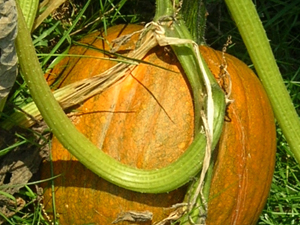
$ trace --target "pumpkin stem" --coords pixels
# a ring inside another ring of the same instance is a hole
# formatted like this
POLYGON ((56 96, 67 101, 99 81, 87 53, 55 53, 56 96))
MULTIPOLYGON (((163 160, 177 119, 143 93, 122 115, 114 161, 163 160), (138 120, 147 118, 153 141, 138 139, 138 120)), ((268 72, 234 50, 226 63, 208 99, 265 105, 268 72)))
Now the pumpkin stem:
POLYGON ((213 123, 223 123, 223 121, 214 121, 214 111, 220 109, 217 104, 221 105, 225 102, 215 102, 212 91, 212 85, 218 86, 217 82, 205 62, 199 51, 198 45, 192 40, 192 37, 180 15, 181 2, 176 2, 164 1, 158 0, 156 15, 154 20, 156 25, 160 25, 163 32, 164 37, 162 37, 164 44, 170 44, 174 52, 181 64, 189 81, 192 90, 194 101, 195 127, 195 133, 199 133, 200 127, 204 128, 206 139, 205 155, 203 161, 203 165, 197 185, 192 185, 190 191, 193 195, 188 203, 189 207, 185 207, 185 211, 187 211, 188 219, 193 211, 198 211, 199 205, 195 204, 200 202, 201 214, 206 214, 207 210, 207 204, 211 177, 213 173, 208 173, 209 169, 211 167, 211 157, 213 150, 212 141, 215 136, 219 137, 219 131, 214 134, 213 123), (205 184, 205 195, 203 190, 205 184))
POLYGON ((196 0, 198 1, 192 0, 185 0, 183 1, 182 2, 182 6, 181 13, 184 19, 186 26, 188 27, 193 39, 197 44, 202 45, 206 43, 204 38, 205 34, 206 22, 206 15, 207 13, 205 5, 205 0, 196 0))

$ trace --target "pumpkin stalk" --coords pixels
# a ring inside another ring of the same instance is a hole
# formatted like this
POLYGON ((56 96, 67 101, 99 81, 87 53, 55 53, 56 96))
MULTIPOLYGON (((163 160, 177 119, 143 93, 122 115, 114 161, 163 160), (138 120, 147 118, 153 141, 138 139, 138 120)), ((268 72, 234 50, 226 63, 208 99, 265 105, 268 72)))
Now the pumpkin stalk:
MULTIPOLYGON (((195 133, 199 132, 200 117, 205 131, 207 144, 206 147, 205 156, 203 160, 203 167, 196 185, 192 185, 190 192, 193 193, 191 199, 188 203, 189 207, 187 207, 189 221, 191 219, 190 214, 196 212, 198 219, 202 221, 203 217, 199 216, 199 212, 205 215, 207 211, 207 204, 209 193, 210 181, 212 177, 212 173, 208 173, 209 167, 211 167, 211 156, 213 151, 212 144, 212 138, 215 137, 213 126, 214 122, 223 124, 223 121, 214 121, 214 111, 219 109, 217 105, 223 105, 226 103, 217 101, 212 96, 212 86, 219 87, 215 79, 199 51, 198 45, 194 41, 183 20, 179 16, 181 5, 177 2, 163 1, 157 0, 157 10, 154 20, 163 27, 166 37, 166 41, 175 42, 176 38, 182 40, 176 44, 170 44, 174 52, 182 66, 190 83, 193 95, 194 101, 195 127, 195 133), (187 41, 183 47, 182 45, 185 39, 187 41), (203 188, 205 184, 205 195, 203 188), (207 96, 203 100, 203 95, 207 96), (200 209, 198 203, 200 203, 200 209)), ((219 131, 217 131, 217 137, 219 138, 219 131)))
POLYGON ((27 26, 30 31, 32 31, 34 23, 36 16, 37 10, 38 12, 39 1, 37 0, 18 0, 18 5, 19 3, 20 7, 22 10, 27 26))
MULTIPOLYGON (((203 103, 203 99, 202 99, 200 94, 204 92, 203 81, 199 75, 199 68, 197 65, 195 53, 193 48, 190 44, 183 47, 175 44, 170 46, 174 52, 185 72, 191 86, 193 96, 194 106, 195 128, 195 133, 199 132, 201 128, 201 116, 200 114, 203 103)), ((177 17, 175 10, 172 5, 170 0, 164 0, 162 1, 158 0, 156 3, 156 13, 154 19, 155 22, 161 23, 167 37, 175 37, 188 40, 193 40, 187 28, 182 20, 171 21, 176 18, 173 17, 177 17), (167 25, 162 24, 163 20, 167 21, 167 25), (168 23, 172 22, 172 30, 168 24, 168 23)))
POLYGON ((192 0, 185 0, 182 2, 182 6, 181 13, 184 19, 186 25, 189 29, 194 41, 198 44, 200 45, 205 44, 205 38, 206 16, 207 11, 206 13, 205 1, 203 0, 198 1, 192 0))
POLYGON ((252 0, 225 0, 225 1, 238 28, 260 79, 267 93, 271 103, 275 116, 292 151, 296 159, 300 164, 300 120, 287 90, 285 86, 280 72, 273 54, 267 37, 252 0))
POLYGON ((211 182, 213 175, 214 164, 215 163, 211 162, 207 171, 206 178, 203 188, 203 196, 205 196, 205 200, 199 197, 195 198, 195 196, 197 196, 195 192, 199 186, 200 184, 200 179, 196 178, 195 179, 195 180, 190 186, 183 202, 187 203, 187 205, 183 207, 183 210, 187 212, 187 213, 182 216, 178 221, 180 222, 180 225, 201 224, 205 224, 206 219, 207 215, 207 210, 208 210, 204 201, 207 201, 209 195, 211 182))

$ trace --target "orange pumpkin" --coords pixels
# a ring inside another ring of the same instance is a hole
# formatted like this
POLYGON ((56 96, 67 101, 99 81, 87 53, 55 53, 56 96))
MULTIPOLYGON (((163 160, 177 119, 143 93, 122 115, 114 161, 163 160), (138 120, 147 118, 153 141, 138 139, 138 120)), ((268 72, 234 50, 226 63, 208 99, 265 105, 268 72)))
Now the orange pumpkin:
MULTIPOLYGON (((191 94, 183 72, 175 56, 166 48, 156 47, 143 60, 167 69, 167 70, 141 63, 121 82, 114 85, 102 93, 88 100, 79 107, 71 118, 79 130, 101 149, 112 157, 126 164, 139 168, 151 169, 163 167, 174 161, 182 154, 193 140, 193 108, 191 94)), ((235 101, 229 105, 224 130, 217 151, 218 152, 209 203, 208 224, 255 224, 267 198, 274 167, 275 141, 275 126, 271 108, 263 88, 251 70, 236 58, 226 55, 233 86, 231 98, 235 101)), ((54 174, 63 174, 55 180, 55 189, 56 211, 59 215, 61 224, 110 224, 124 211, 148 211, 153 213, 153 220, 135 224, 151 224, 164 218, 171 212, 167 208, 182 201, 187 187, 164 194, 142 194, 122 189, 96 176, 83 166, 61 146, 55 137, 52 144, 52 153, 54 174)), ((66 58, 52 71, 52 75, 61 76, 60 86, 101 73, 112 66, 114 62, 107 60, 92 58, 66 58)), ((92 33, 80 41, 100 49, 110 49, 103 37, 110 42, 121 35, 128 34, 142 28, 136 25, 120 25, 108 29, 107 34, 92 33)), ((201 47, 201 51, 213 73, 218 77, 221 61, 221 53, 206 47, 201 47)), ((79 46, 73 46, 69 54, 82 54, 100 57, 110 58, 109 54, 79 46)), ((44 204, 47 210, 51 215, 51 190, 46 188, 44 204)), ((125 54, 134 48, 134 42, 130 41, 117 52, 125 54)), ((50 177, 50 166, 48 162, 43 162, 42 178, 50 177)))

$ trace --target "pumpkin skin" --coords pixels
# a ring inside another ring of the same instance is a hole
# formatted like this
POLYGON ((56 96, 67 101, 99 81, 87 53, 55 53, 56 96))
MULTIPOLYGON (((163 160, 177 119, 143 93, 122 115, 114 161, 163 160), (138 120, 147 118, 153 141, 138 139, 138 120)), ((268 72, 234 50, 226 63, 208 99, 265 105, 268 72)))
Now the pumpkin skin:
MULTIPOLYGON (((103 151, 123 163, 139 168, 149 169, 160 168, 174 161, 186 150, 193 138, 193 107, 190 91, 182 70, 175 56, 164 48, 156 47, 143 60, 173 71, 172 72, 144 64, 140 64, 122 81, 114 85, 102 93, 86 101, 76 110, 77 114, 71 118, 78 129, 103 151)), ((226 55, 233 86, 231 98, 235 101, 229 105, 227 111, 227 118, 217 152, 214 175, 211 188, 207 224, 255 224, 267 198, 273 174, 276 144, 275 139, 275 125, 271 108, 263 88, 254 74, 247 66, 232 56, 226 55)), ((164 194, 142 194, 126 190, 109 183, 95 175, 83 166, 61 146, 55 137, 52 143, 53 174, 63 174, 55 182, 56 210, 59 215, 61 224, 111 224, 120 213, 128 211, 149 211, 153 213, 153 220, 135 224, 151 224, 167 217, 170 212, 167 208, 182 201, 186 191, 186 187, 164 194)), ((63 86, 78 80, 101 73, 115 64, 111 61, 92 58, 66 58, 54 68, 50 75, 61 75, 59 86, 63 86)), ((215 76, 219 75, 222 54, 207 47, 201 47, 201 52, 215 76)), ((110 42, 121 35, 128 34, 140 29, 138 25, 120 25, 108 29, 106 39, 110 42)), ((110 50, 106 42, 98 38, 105 34, 93 33, 80 41, 98 48, 110 50)), ((109 58, 108 54, 74 45, 70 50, 69 54, 82 54, 109 58)), ((44 202, 47 211, 51 213, 51 190, 45 187, 44 202)), ((42 178, 50 178, 50 164, 44 161, 42 168, 42 178)), ((126 53, 134 48, 134 42, 130 41, 120 48, 119 53, 126 53)), ((117 224, 131 224, 126 221, 117 224)))
MULTIPOLYGON (((276 142, 276 133, 274 117, 268 98, 260 82, 252 70, 247 67, 247 65, 234 57, 226 54, 226 60, 228 65, 227 69, 231 77, 232 85, 232 92, 230 98, 233 102, 228 107, 222 134, 218 144, 216 161, 211 186, 208 209, 207 224, 254 225, 257 221, 266 202, 270 188, 275 164, 276 142)), ((219 74, 219 70, 218 65, 222 64, 222 53, 207 47, 201 46, 201 52, 213 74, 219 74)))
MULTIPOLYGON (((140 168, 151 169, 163 167, 176 160, 186 149, 193 140, 193 106, 187 83, 180 73, 176 57, 165 52, 164 48, 156 48, 144 59, 174 72, 161 69, 155 74, 153 72, 157 67, 141 64, 124 80, 84 103, 76 110, 80 116, 75 116, 71 118, 78 129, 102 150, 121 162, 140 168), (181 113, 177 113, 178 108, 183 109, 181 113)), ((53 138, 52 147, 52 155, 54 167, 54 174, 64 174, 55 180, 55 188, 56 208, 59 215, 61 224, 84 224, 88 223, 103 224, 111 224, 120 213, 128 211, 149 211, 153 213, 153 221, 158 221, 168 216, 170 211, 165 209, 183 200, 186 187, 181 188, 168 194, 142 194, 122 189, 96 176, 83 166, 61 146, 57 140, 53 138)), ((63 70, 61 86, 71 83, 77 80, 98 74, 113 66, 115 62, 90 58, 67 58, 50 73, 59 75, 63 70), (81 71, 87 67, 87 71, 81 71)), ((131 25, 125 29, 121 26, 112 27, 108 30, 108 34, 105 38, 110 42, 119 36, 131 33, 143 27, 131 25)), ((81 42, 90 44, 101 49, 110 50, 109 46, 100 39, 96 39, 99 33, 84 38, 81 42)), ((83 47, 75 46, 70 50, 70 54, 82 54, 110 58, 96 50, 87 50, 83 47)), ((134 49, 134 43, 130 41, 117 52, 125 54, 134 49)), ((48 188, 45 193, 45 209, 51 208, 51 193, 48 188)), ((43 168, 43 177, 50 177, 49 163, 44 163, 43 168)), ((133 39, 138 39, 138 33, 133 39)), ((126 222, 117 224, 129 224, 126 222)), ((151 224, 151 222, 141 224, 151 224)))

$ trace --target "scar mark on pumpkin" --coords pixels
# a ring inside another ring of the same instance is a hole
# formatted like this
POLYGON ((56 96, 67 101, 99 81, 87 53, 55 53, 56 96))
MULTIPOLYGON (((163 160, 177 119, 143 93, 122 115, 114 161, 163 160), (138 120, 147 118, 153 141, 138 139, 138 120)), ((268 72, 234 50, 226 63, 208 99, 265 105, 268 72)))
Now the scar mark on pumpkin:
POLYGON ((155 101, 160 107, 164 112, 166 115, 174 125, 175 123, 172 119, 168 113, 159 101, 151 91, 139 80, 131 73, 130 74, 134 80, 136 80, 148 93, 152 96, 155 101))

